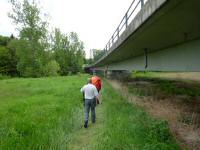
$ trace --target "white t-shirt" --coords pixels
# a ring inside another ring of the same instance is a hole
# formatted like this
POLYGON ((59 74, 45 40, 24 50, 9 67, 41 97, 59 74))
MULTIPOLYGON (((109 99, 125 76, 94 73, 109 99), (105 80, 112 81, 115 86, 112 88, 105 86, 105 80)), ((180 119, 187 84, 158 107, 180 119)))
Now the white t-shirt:
POLYGON ((94 99, 97 95, 98 97, 98 92, 96 88, 93 84, 89 83, 88 84, 83 86, 80 91, 83 92, 84 92, 84 96, 86 96, 83 98, 88 99, 94 99))

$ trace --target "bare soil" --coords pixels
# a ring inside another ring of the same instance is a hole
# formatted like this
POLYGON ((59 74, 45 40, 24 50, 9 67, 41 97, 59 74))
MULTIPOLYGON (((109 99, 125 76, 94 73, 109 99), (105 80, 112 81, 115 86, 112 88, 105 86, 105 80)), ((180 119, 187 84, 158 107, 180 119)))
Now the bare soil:
MULTIPOLYGON (((133 103, 145 108, 146 111, 150 113, 153 117, 161 119, 168 121, 171 131, 174 136, 176 140, 181 146, 184 150, 186 148, 194 150, 200 150, 200 101, 199 97, 189 97, 186 95, 168 95, 155 86, 153 82, 138 80, 137 81, 133 80, 128 82, 123 83, 115 80, 110 80, 109 82, 112 86, 112 87, 121 92, 124 97, 126 97, 129 102, 133 103), (143 89, 143 96, 131 93, 129 87, 132 86, 138 90, 143 89)), ((179 87, 185 86, 190 89, 191 84, 187 85, 188 84, 178 84, 179 87)))

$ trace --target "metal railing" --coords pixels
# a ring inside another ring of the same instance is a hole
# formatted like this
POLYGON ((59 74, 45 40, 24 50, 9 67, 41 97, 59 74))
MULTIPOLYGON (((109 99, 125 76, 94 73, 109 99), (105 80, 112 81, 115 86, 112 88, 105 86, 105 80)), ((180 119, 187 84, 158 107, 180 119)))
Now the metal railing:
POLYGON ((133 1, 125 14, 117 28, 114 32, 113 34, 106 45, 104 49, 105 54, 119 38, 120 36, 125 30, 128 26, 130 22, 134 19, 137 14, 141 9, 143 7, 147 0, 133 0, 133 1))

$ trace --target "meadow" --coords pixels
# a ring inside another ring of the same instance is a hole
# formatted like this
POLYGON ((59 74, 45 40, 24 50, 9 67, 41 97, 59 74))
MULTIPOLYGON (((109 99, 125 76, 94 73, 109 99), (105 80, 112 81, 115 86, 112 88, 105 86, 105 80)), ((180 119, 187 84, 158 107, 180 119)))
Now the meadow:
POLYGON ((77 75, 75 76, 40 78, 24 78, 6 79, 0 80, 0 149, 5 150, 5 149, 28 150, 47 150, 86 149, 90 150, 95 149, 100 150, 111 149, 121 150, 125 149, 152 150, 165 150, 172 149, 176 150, 180 149, 171 135, 166 121, 158 120, 152 118, 141 108, 129 103, 117 92, 108 84, 105 79, 101 93, 102 104, 97 107, 97 122, 94 124, 89 123, 89 128, 85 129, 82 127, 84 116, 82 96, 80 89, 86 82, 88 75, 77 75))
POLYGON ((87 79, 86 76, 68 76, 70 77, 46 78, 42 78, 14 79, 0 80, 0 149, 45 149, 65 149, 69 138, 67 133, 71 132, 77 128, 80 128, 81 123, 80 118, 75 116, 83 113, 79 112, 82 110, 82 96, 80 92, 80 89, 87 79))

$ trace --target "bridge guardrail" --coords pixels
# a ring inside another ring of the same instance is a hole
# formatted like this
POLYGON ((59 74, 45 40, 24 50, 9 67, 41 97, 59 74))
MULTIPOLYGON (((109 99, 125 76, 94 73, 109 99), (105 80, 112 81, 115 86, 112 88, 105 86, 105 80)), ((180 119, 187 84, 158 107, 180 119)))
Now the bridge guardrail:
POLYGON ((131 4, 125 14, 120 23, 109 40, 104 49, 104 53, 103 58, 105 54, 106 53, 107 53, 112 46, 119 38, 122 33, 123 33, 130 23, 135 17, 144 5, 148 0, 133 0, 131 4))

